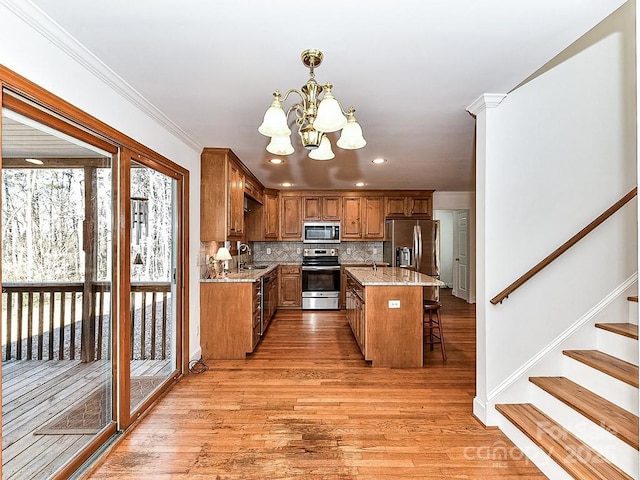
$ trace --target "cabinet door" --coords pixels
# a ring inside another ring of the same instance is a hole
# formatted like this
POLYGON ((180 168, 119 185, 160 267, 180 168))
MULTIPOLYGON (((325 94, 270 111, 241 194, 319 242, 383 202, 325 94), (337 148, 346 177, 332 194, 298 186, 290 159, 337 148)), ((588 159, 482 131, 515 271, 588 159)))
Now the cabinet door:
POLYGON ((393 217, 404 217, 406 212, 406 197, 386 197, 385 202, 386 206, 385 207, 386 216, 393 217))
POLYGON ((415 216, 426 217, 431 218, 432 214, 432 197, 410 197, 409 200, 409 210, 408 212, 410 216, 415 216))
POLYGON ((278 238, 278 234, 279 224, 278 199, 277 195, 269 194, 265 194, 264 201, 264 239, 275 240, 278 238))
POLYGON ((282 196, 280 200, 281 202, 281 240, 302 240, 302 198, 295 196, 282 196))
POLYGON ((328 221, 339 221, 341 212, 341 196, 333 196, 331 197, 322 197, 322 219, 328 221))
POLYGON ((304 197, 304 221, 318 221, 322 219, 322 198, 318 196, 312 197, 304 197))
POLYGON ((230 162, 228 180, 229 184, 228 223, 228 237, 242 237, 244 230, 244 180, 244 176, 238 167, 234 163, 230 162))
POLYGON ((301 297, 301 274, 281 274, 279 276, 280 281, 279 282, 280 287, 278 303, 279 306, 300 307, 302 302, 301 297))
POLYGON ((343 207, 341 238, 346 239, 360 239, 362 236, 362 232, 360 215, 361 211, 361 197, 343 197, 342 203, 343 207))
POLYGON ((384 239, 384 218, 383 197, 364 197, 363 213, 364 215, 363 225, 364 227, 363 238, 368 239, 384 239))

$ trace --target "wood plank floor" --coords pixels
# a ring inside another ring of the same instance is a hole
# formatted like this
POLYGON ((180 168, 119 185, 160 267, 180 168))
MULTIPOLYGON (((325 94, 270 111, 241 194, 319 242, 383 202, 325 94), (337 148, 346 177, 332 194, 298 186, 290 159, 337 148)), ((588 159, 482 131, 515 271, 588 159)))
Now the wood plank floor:
POLYGON ((475 326, 474 306, 454 298, 446 291, 442 293, 443 319, 448 361, 442 362, 439 349, 425 352, 425 367, 412 369, 371 368, 362 359, 343 312, 279 311, 256 352, 245 361, 210 361, 208 372, 183 378, 86 478, 98 479, 298 479, 303 480, 364 479, 540 479, 545 478, 498 429, 485 429, 471 416, 474 392, 475 326))
MULTIPOLYGON (((107 373, 112 370, 108 361, 82 363, 77 360, 46 361, 38 360, 4 362, 2 368, 2 445, 3 479, 16 479, 47 478, 90 441, 94 435, 74 434, 70 435, 56 434, 39 435, 34 433, 42 426, 87 397, 90 393, 104 384, 107 373)), ((167 375, 171 372, 170 361, 152 361, 133 361, 131 367, 132 375, 143 376, 167 375)))

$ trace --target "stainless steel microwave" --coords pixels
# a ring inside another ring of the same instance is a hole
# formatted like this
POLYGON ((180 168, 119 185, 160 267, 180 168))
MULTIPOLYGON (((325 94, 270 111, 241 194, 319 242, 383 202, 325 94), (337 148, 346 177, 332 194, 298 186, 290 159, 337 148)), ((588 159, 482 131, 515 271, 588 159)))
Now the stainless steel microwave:
POLYGON ((340 243, 340 222, 303 222, 303 243, 340 243))

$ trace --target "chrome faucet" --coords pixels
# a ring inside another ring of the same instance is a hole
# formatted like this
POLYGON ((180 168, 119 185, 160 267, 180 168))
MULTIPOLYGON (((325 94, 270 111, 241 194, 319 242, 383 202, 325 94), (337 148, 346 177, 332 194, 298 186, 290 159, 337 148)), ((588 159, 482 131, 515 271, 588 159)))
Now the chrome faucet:
MULTIPOLYGON (((251 254, 251 249, 249 245, 245 243, 238 242, 237 244, 238 256, 240 256, 244 251, 250 258, 251 254)), ((238 271, 239 271, 248 263, 252 263, 250 262, 242 261, 241 262, 239 257, 238 260, 238 271)))

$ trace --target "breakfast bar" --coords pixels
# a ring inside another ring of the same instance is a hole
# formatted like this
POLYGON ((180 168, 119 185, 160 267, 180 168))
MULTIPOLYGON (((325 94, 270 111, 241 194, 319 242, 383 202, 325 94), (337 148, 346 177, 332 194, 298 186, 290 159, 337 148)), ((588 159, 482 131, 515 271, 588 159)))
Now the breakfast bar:
POLYGON ((346 303, 347 307, 347 318, 364 358, 374 366, 395 367, 421 367, 423 360, 422 322, 423 318, 423 288, 444 285, 440 280, 405 268, 389 267, 347 267, 346 303))

